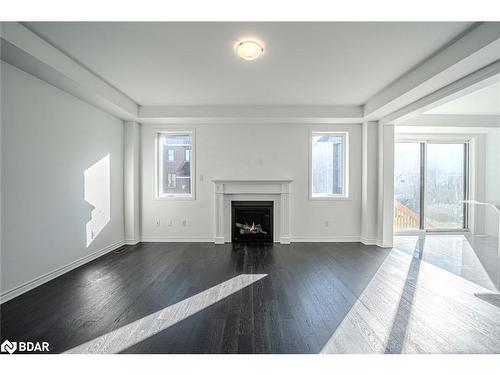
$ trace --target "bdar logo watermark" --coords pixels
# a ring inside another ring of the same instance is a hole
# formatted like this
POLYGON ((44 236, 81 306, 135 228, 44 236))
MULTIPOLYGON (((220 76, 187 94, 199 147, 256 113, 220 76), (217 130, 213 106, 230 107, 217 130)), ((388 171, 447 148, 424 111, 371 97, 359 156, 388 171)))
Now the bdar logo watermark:
POLYGON ((15 342, 10 342, 9 340, 5 340, 1 345, 0 350, 1 348, 1 352, 7 352, 11 354, 12 354, 16 351, 17 347, 17 343, 15 342))
POLYGON ((44 341, 42 342, 36 342, 26 341, 27 342, 22 341, 18 342, 6 340, 0 345, 0 351, 3 353, 7 353, 12 354, 16 352, 49 352, 49 343, 44 341))

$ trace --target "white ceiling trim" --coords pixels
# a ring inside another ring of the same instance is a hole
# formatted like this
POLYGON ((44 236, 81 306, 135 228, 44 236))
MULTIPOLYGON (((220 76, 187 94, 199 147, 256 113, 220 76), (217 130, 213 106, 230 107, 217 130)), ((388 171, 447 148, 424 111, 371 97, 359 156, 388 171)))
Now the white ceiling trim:
POLYGON ((470 138, 470 135, 487 134, 493 131, 499 131, 490 127, 464 127, 456 126, 458 127, 450 126, 395 126, 395 138, 398 140, 410 140, 418 138, 423 139, 440 134, 449 138, 451 134, 454 138, 462 136, 465 138, 470 138))
POLYGON ((397 123, 398 127, 401 126, 405 127, 408 126, 431 127, 471 127, 478 128, 483 127, 487 128, 492 127, 500 127, 500 115, 438 115, 424 114, 415 116, 405 121, 397 123))
POLYGON ((379 119, 439 89, 479 69, 500 59, 500 22, 479 24, 415 68, 368 100, 364 107, 364 116, 368 119, 379 119))
POLYGON ((443 104, 429 110, 424 114, 449 115, 500 115, 500 75, 498 75, 496 81, 492 84, 469 93, 443 104))
POLYGON ((444 82, 451 79, 453 82, 473 71, 480 69, 481 73, 468 74, 474 79, 460 80, 461 90, 464 83, 472 84, 487 78, 494 72, 500 72, 500 23, 481 24, 429 59, 372 98, 363 106, 140 106, 127 96, 53 46, 42 39, 19 23, 3 23, 1 36, 2 60, 122 119, 143 122, 245 122, 249 120, 259 122, 281 122, 358 123, 369 120, 393 120, 426 104, 430 98, 437 100, 458 91, 458 89, 449 90, 450 84, 443 90, 444 82), (494 58, 496 62, 483 69, 494 58))
POLYGON ((433 92, 411 103, 378 120, 384 124, 396 124, 406 120, 416 115, 422 114, 430 109, 471 92, 479 88, 484 87, 496 81, 497 77, 500 73, 500 60, 491 64, 433 92))
POLYGON ((243 122, 251 120, 257 122, 298 122, 302 121, 317 122, 360 123, 362 120, 362 110, 361 106, 141 106, 139 112, 139 117, 142 122, 158 122, 167 121, 176 122, 182 119, 197 122, 243 122))
POLYGON ((79 98, 120 118, 130 120, 137 118, 139 105, 115 88, 36 35, 21 24, 8 22, 2 23, 1 46, 2 52, 1 56, 2 60, 79 98))

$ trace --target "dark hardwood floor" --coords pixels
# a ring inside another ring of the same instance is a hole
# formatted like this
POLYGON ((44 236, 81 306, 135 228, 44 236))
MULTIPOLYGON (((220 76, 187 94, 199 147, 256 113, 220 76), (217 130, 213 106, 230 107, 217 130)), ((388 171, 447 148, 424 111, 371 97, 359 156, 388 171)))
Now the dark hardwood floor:
POLYGON ((51 352, 132 353, 302 353, 363 352, 390 353, 413 352, 489 352, 500 353, 500 308, 474 295, 491 292, 486 289, 396 249, 386 249, 354 243, 297 243, 290 245, 215 245, 207 243, 144 243, 127 249, 119 254, 111 253, 1 305, 1 338, 17 341, 49 341, 51 352))

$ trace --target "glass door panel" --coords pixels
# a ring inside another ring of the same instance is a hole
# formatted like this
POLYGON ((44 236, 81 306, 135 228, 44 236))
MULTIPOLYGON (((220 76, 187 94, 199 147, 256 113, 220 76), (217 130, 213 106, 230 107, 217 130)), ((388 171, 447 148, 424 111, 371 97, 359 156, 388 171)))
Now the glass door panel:
POLYGON ((424 214, 425 218, 425 229, 431 230, 448 229, 463 229, 465 226, 464 203, 462 202, 465 198, 465 167, 466 145, 447 143, 449 144, 428 143, 426 153, 425 204, 424 214))
POLYGON ((421 161, 422 143, 395 143, 394 189, 394 231, 416 230, 420 229, 421 179, 421 161))

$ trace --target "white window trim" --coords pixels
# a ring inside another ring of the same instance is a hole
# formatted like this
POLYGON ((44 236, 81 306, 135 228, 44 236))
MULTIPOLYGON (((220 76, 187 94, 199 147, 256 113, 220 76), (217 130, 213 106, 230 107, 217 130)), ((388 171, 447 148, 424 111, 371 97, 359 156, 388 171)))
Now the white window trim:
POLYGON ((172 201, 195 200, 196 198, 196 167, 195 163, 196 147, 195 129, 169 129, 167 130, 156 130, 155 140, 154 166, 154 174, 155 178, 154 185, 154 200, 168 200, 172 201), (191 153, 190 157, 191 177, 191 195, 183 194, 160 194, 160 181, 162 181, 162 171, 160 167, 160 160, 159 156, 160 146, 160 137, 163 135, 185 135, 187 134, 191 135, 191 153))
POLYGON ((318 130, 311 129, 309 132, 309 158, 308 162, 309 176, 309 200, 350 200, 349 181, 349 131, 340 131, 318 130), (343 166, 344 174, 342 194, 329 194, 313 195, 313 183, 312 152, 312 139, 314 134, 325 134, 343 137, 344 144, 343 153, 343 166))

